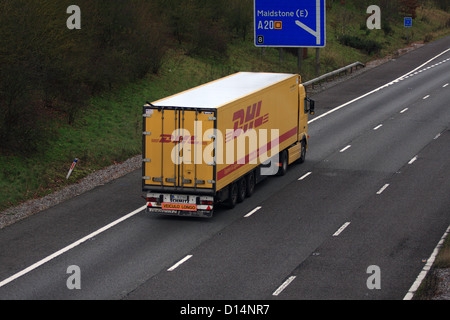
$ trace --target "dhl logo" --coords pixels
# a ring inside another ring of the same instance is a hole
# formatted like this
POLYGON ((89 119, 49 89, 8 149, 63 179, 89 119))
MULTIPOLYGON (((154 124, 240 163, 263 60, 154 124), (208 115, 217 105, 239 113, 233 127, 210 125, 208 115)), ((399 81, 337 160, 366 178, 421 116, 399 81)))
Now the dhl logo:
POLYGON ((259 127, 263 124, 269 122, 269 112, 261 116, 262 101, 253 104, 237 111, 233 115, 233 121, 234 123, 233 132, 228 132, 226 135, 226 142, 227 142, 245 132, 250 129, 255 129, 259 127))
POLYGON ((163 143, 172 143, 176 144, 181 142, 188 143, 192 144, 192 145, 196 144, 200 144, 205 145, 208 143, 204 141, 198 141, 195 136, 185 135, 187 136, 177 136, 169 134, 161 134, 159 139, 152 139, 152 142, 163 143))
MULTIPOLYGON (((256 129, 269 121, 269 112, 261 115, 262 105, 262 101, 260 101, 234 112, 232 120, 233 122, 233 129, 226 129, 225 142, 228 142, 252 129, 256 129)), ((206 145, 209 143, 202 140, 202 136, 200 135, 200 140, 194 135, 190 135, 189 131, 182 129, 175 129, 173 134, 161 134, 158 139, 152 139, 151 141, 155 143, 169 143, 178 144, 178 143, 195 145, 199 144, 206 145)))

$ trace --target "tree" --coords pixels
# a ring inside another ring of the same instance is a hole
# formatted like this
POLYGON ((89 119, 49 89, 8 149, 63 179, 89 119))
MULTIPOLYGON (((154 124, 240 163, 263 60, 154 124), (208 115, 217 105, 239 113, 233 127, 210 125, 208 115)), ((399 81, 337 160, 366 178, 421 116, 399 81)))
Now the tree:
POLYGON ((403 13, 408 16, 411 16, 413 19, 416 18, 416 10, 419 6, 420 4, 419 0, 400 0, 401 8, 402 13, 403 13))

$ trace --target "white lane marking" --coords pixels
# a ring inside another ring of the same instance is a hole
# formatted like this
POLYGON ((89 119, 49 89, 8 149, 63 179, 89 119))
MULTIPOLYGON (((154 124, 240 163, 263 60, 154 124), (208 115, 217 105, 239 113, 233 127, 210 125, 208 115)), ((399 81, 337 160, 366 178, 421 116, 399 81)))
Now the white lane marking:
POLYGON ((347 145, 346 147, 340 150, 340 153, 343 153, 344 152, 351 147, 351 145, 347 145))
POLYGON ((379 124, 379 125, 373 128, 373 130, 377 130, 383 126, 383 124, 379 124))
POLYGON ((417 160, 417 156, 414 157, 407 163, 411 165, 413 163, 417 160))
POLYGON ((409 109, 407 108, 406 108, 401 111, 399 112, 402 113, 403 113, 407 111, 409 109))
POLYGON ((257 207, 244 216, 245 218, 249 217, 262 208, 263 207, 259 206, 257 207))
POLYGON ((423 97, 423 100, 427 99, 431 96, 429 95, 425 95, 427 96, 423 97))
POLYGON ((272 295, 274 296, 278 296, 292 281, 297 277, 295 276, 291 276, 275 291, 274 291, 272 295))
POLYGON ((378 195, 382 193, 382 192, 386 190, 386 189, 389 185, 390 184, 386 184, 375 194, 379 194, 378 195))
POLYGON ((303 180, 311 174, 313 173, 311 172, 309 172, 305 174, 297 180, 299 180, 299 181, 303 180))
POLYGON ((438 133, 434 138, 434 140, 438 139, 441 135, 441 133, 438 133))
POLYGON ((369 95, 378 91, 386 87, 387 87, 396 81, 401 80, 406 77, 420 69, 435 59, 449 51, 450 51, 450 48, 449 48, 432 58, 427 61, 421 65, 405 74, 405 75, 399 77, 388 83, 365 94, 358 97, 339 106, 327 112, 308 121, 308 124, 320 119, 345 107, 352 103, 357 101, 368 96, 369 95))
POLYGON ((188 255, 182 259, 175 264, 171 267, 168 269, 166 270, 170 272, 174 270, 182 264, 188 260, 192 257, 192 255, 188 255))
POLYGON ((445 83, 447 84, 443 85, 443 88, 447 87, 449 84, 450 83, 445 83))
POLYGON ((97 230, 73 243, 54 253, 39 261, 17 273, 4 280, 0 282, 0 287, 1 287, 18 278, 26 274, 53 259, 74 248, 86 241, 109 229, 122 222, 130 218, 145 209, 146 205, 143 206, 124 216, 97 230))
POLYGON ((404 300, 411 300, 424 279, 431 268, 439 252, 443 245, 446 238, 450 232, 450 226, 449 226, 433 251, 427 262, 411 287, 408 291, 408 292, 403 299, 404 300))
POLYGON ((333 237, 336 237, 346 229, 351 222, 347 222, 343 224, 333 235, 333 237))

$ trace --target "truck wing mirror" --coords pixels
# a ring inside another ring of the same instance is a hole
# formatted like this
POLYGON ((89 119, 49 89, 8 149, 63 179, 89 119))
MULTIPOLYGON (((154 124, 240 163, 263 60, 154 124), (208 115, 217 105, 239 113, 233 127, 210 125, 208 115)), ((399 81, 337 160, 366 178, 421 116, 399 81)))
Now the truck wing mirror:
POLYGON ((304 104, 305 108, 305 113, 309 113, 308 112, 312 115, 314 115, 315 111, 315 101, 307 97, 306 96, 304 104))
POLYGON ((315 113, 315 101, 310 99, 309 102, 310 100, 310 106, 309 110, 311 115, 314 115, 315 113))

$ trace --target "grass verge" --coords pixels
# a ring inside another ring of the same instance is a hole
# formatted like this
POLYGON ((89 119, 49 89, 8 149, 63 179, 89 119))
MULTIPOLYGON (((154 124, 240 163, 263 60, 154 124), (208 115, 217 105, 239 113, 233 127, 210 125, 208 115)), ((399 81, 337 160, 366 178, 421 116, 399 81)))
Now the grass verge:
POLYGON ((438 254, 432 267, 418 289, 414 297, 415 300, 430 300, 443 293, 439 292, 440 283, 444 280, 439 277, 438 270, 443 269, 450 269, 450 237, 447 237, 443 245, 438 254))

